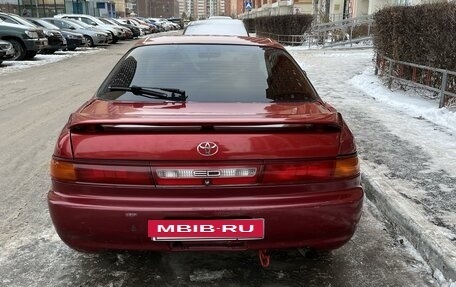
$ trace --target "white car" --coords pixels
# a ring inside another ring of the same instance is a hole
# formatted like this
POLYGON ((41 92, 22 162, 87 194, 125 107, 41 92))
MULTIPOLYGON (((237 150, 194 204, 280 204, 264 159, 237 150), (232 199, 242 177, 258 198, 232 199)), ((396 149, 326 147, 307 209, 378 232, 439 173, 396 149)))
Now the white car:
POLYGON ((120 28, 113 25, 106 24, 97 18, 89 15, 77 14, 60 14, 53 17, 58 18, 62 18, 73 19, 78 20, 92 26, 95 26, 105 30, 108 30, 112 35, 113 40, 112 43, 115 43, 120 39, 124 37, 123 33, 124 33, 120 28))
POLYGON ((231 19, 209 19, 207 20, 203 20, 193 21, 188 24, 184 30, 183 35, 199 35, 197 36, 206 35, 211 35, 234 36, 249 36, 249 35, 244 25, 243 21, 239 20, 231 19))

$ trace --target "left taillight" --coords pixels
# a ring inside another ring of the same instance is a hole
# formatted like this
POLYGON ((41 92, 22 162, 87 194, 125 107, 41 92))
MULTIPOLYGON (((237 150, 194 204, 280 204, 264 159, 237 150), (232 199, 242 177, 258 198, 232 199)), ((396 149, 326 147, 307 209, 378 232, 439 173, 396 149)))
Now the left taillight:
POLYGON ((154 184, 153 183, 150 172, 150 168, 146 166, 128 166, 108 165, 88 164, 74 163, 53 159, 51 162, 51 177, 56 180, 63 181, 79 182, 96 183, 117 184, 146 185, 154 184))

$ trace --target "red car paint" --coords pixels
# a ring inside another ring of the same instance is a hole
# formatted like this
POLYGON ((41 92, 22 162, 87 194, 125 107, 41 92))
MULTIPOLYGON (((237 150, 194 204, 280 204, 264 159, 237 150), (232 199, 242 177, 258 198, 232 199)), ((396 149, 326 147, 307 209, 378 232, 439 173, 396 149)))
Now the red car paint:
MULTIPOLYGON (((291 248, 298 247, 327 250, 340 247, 352 237, 360 217, 363 197, 353 136, 340 114, 332 107, 319 99, 309 102, 236 103, 144 101, 108 101, 94 97, 71 115, 56 144, 51 170, 52 186, 48 194, 49 208, 53 223, 61 239, 72 248, 83 251, 95 251, 109 249, 150 250, 233 250, 291 248), (252 240, 204 240, 154 241, 148 237, 148 220, 169 220, 264 219, 264 238, 252 240), (221 170, 255 170, 254 176, 220 178, 221 170), (202 141, 217 144, 217 152, 208 157, 197 150, 202 141), (178 174, 188 171, 194 175, 190 178, 160 178, 160 171, 178 174), (194 177, 198 173, 210 176, 194 177)), ((163 37, 163 39, 146 41, 140 45, 173 45, 177 43, 248 45, 282 49, 280 45, 265 39, 230 37, 163 37)))

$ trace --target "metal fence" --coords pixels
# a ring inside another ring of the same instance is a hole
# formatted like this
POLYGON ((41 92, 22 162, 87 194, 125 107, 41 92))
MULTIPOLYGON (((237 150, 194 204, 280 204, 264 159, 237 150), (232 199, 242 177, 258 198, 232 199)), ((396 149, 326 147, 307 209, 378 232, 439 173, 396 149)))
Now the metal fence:
POLYGON ((393 80, 413 86, 426 89, 439 95, 439 108, 446 106, 456 106, 456 72, 421 65, 399 61, 377 54, 375 61, 375 75, 384 76, 388 78, 388 87, 390 90, 393 80))
POLYGON ((282 35, 264 32, 260 31, 256 31, 256 35, 262 37, 267 37, 275 40, 284 45, 301 46, 324 48, 345 46, 352 47, 359 43, 369 43, 363 46, 371 47, 373 18, 370 14, 369 16, 364 16, 326 23, 313 25, 310 32, 302 35, 282 35))
POLYGON ((260 37, 266 37, 275 40, 283 45, 298 46, 305 46, 309 48, 327 48, 344 46, 353 47, 358 44, 363 43, 367 43, 362 47, 372 47, 372 39, 371 35, 367 35, 362 37, 339 37, 341 36, 336 34, 316 35, 312 34, 294 35, 282 35, 257 31, 256 35, 260 37))

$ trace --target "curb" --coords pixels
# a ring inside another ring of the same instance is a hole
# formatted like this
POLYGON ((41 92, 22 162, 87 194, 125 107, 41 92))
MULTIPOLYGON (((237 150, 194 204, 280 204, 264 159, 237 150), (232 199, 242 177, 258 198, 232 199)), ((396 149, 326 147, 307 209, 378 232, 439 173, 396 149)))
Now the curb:
POLYGON ((442 272, 446 279, 451 282, 456 282, 456 246, 449 238, 445 237, 438 227, 430 223, 424 215, 420 211, 419 206, 406 199, 390 185, 377 174, 374 169, 361 162, 362 178, 362 182, 366 195, 376 206, 388 220, 395 224, 398 229, 417 250, 434 271, 437 269, 442 272))

